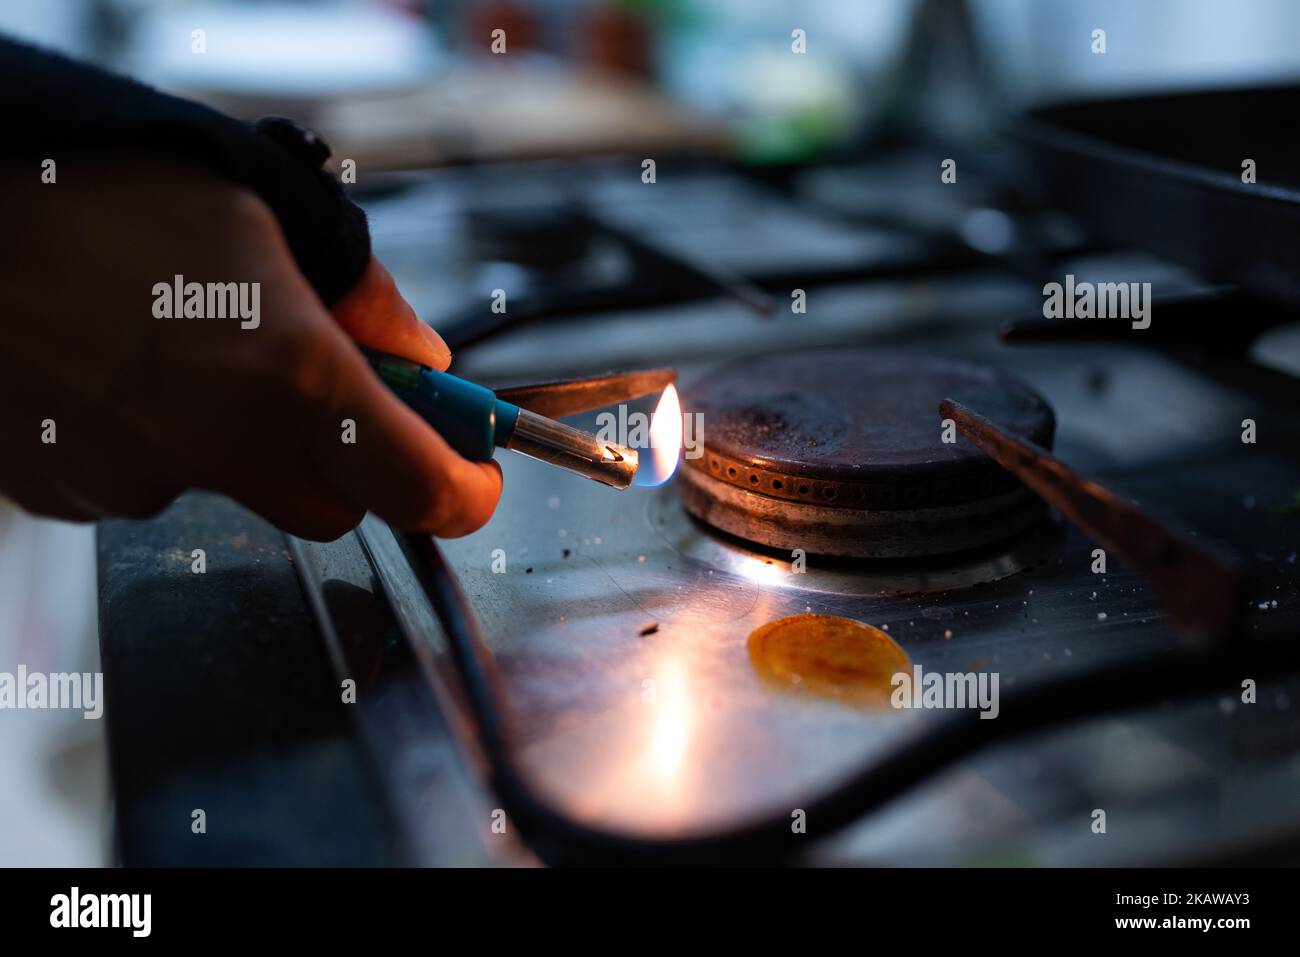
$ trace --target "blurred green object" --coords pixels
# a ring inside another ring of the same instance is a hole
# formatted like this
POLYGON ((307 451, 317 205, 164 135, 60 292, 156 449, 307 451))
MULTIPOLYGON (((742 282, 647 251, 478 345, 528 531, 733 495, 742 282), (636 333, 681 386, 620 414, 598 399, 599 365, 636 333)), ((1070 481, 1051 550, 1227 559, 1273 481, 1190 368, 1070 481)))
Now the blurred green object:
POLYGON ((769 4, 713 6, 684 0, 662 35, 659 75, 667 91, 678 100, 723 122, 734 136, 734 155, 739 161, 756 164, 780 164, 817 159, 857 141, 869 123, 898 60, 903 34, 909 22, 910 1, 878 5, 836 0, 808 7, 797 4, 769 4))
POLYGON ((738 123, 736 143, 736 158, 744 162, 756 164, 779 164, 814 160, 836 146, 842 140, 843 118, 832 103, 789 114, 746 118, 738 123))

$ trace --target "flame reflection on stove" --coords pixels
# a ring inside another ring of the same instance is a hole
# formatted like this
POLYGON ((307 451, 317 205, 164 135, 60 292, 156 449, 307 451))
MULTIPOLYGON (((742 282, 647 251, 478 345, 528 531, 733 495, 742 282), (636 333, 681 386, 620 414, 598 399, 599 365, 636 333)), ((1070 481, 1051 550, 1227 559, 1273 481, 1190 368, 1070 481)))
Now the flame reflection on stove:
POLYGON ((633 484, 637 486, 650 487, 661 485, 671 479, 677 469, 682 443, 682 418, 679 398, 675 387, 670 384, 664 391, 652 417, 649 431, 650 447, 642 456, 633 484))
POLYGON ((680 660, 670 659, 664 662, 656 679, 657 695, 654 723, 650 741, 649 756, 652 780, 667 787, 676 780, 688 742, 691 725, 690 703, 686 688, 685 668, 680 660))
MULTIPOLYGON (((695 704, 701 690, 693 684, 689 661, 671 650, 656 657, 644 678, 641 664, 635 669, 641 693, 626 697, 625 724, 617 725, 622 733, 611 734, 609 726, 601 726, 599 735, 581 746, 560 749, 558 761, 570 760, 561 773, 564 788, 577 814, 588 819, 605 821, 631 814, 629 826, 677 829, 698 822, 698 752, 705 727, 700 721, 695 704)), ((549 775, 557 773, 557 758, 549 754, 537 759, 549 775)))

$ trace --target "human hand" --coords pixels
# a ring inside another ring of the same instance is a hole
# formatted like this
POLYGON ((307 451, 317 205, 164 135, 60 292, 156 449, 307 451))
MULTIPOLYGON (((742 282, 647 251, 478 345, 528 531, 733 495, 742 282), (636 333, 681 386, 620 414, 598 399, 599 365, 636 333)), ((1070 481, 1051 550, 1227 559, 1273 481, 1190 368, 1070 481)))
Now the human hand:
POLYGON ((271 211, 251 192, 176 161, 129 153, 60 160, 56 184, 42 184, 38 166, 0 169, 13 250, 0 261, 0 443, 0 490, 33 513, 75 520, 153 515, 188 487, 209 489, 229 495, 292 534, 319 540, 336 539, 370 510, 401 528, 448 536, 466 535, 488 521, 501 492, 501 474, 496 464, 465 461, 376 378, 352 340, 444 370, 451 356, 441 338, 416 317, 378 261, 330 314, 300 273, 271 211), (161 318, 155 315, 156 284, 171 285, 178 274, 188 282, 257 284, 258 318, 161 318), (346 419, 355 423, 352 443, 347 442, 346 419))

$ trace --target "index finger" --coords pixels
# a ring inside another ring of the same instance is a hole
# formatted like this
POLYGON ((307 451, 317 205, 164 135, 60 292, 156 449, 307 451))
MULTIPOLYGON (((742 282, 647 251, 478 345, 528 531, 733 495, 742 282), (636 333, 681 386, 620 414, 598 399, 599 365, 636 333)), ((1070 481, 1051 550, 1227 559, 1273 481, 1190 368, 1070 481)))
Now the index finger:
POLYGON ((447 369, 451 360, 450 350, 439 334, 421 320, 399 292, 391 275, 378 259, 372 256, 361 278, 353 289, 329 310, 338 323, 357 343, 394 354, 442 371, 447 369))

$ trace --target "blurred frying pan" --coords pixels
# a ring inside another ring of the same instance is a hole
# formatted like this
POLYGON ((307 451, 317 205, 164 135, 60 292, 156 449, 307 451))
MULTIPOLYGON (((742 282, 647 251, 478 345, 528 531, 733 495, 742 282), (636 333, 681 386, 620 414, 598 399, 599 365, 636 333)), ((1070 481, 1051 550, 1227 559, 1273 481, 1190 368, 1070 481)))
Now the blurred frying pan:
POLYGON ((1057 105, 1030 112, 1018 130, 1055 203, 1073 213, 1093 236, 1116 244, 1139 247, 1192 268, 1207 279, 1235 283, 1263 297, 1300 307, 1300 125, 1300 86, 1282 86, 1095 100, 1057 105), (1254 160, 1257 183, 1243 183, 1243 162, 1254 160))

